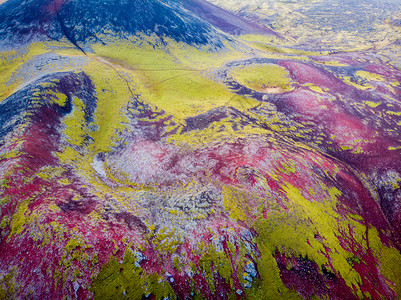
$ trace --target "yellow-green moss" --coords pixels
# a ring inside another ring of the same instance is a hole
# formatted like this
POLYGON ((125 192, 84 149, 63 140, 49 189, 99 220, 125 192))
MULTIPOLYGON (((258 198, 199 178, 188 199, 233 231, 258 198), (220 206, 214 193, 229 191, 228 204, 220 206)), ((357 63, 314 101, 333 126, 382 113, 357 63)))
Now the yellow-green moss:
POLYGON ((378 107, 381 103, 381 102, 365 101, 364 100, 364 104, 365 104, 370 107, 374 108, 378 107))
POLYGON ((64 134, 67 136, 67 141, 71 144, 77 146, 82 146, 84 142, 86 133, 85 130, 85 111, 86 107, 82 100, 76 97, 73 97, 72 104, 74 108, 72 113, 66 115, 63 119, 65 126, 64 134))
POLYGON ((50 180, 49 181, 62 176, 65 172, 64 168, 55 166, 56 167, 51 166, 53 167, 47 166, 49 167, 44 167, 39 170, 35 175, 42 179, 46 180, 50 180))
MULTIPOLYGON (((4 178, 0 180, 0 186, 3 188, 8 188, 10 187, 9 184, 11 182, 11 178, 4 178)), ((0 199, 0 204, 2 204, 2 202, 0 199)))
POLYGON ((401 116, 401 112, 387 111, 385 112, 390 115, 401 116))
MULTIPOLYGON (((298 189, 289 184, 283 187, 289 200, 288 204, 291 209, 291 221, 285 230, 280 230, 281 234, 281 239, 291 243, 290 249, 295 250, 292 254, 299 253, 303 256, 307 256, 316 262, 319 266, 324 265, 328 266, 328 262, 327 258, 324 254, 324 246, 330 249, 331 262, 334 269, 341 274, 349 286, 356 285, 360 282, 360 275, 348 265, 347 258, 351 255, 347 251, 340 246, 338 238, 340 229, 346 229, 348 225, 354 227, 354 237, 360 243, 364 243, 365 227, 359 223, 340 216, 335 211, 337 201, 336 197, 340 194, 338 190, 331 190, 328 198, 323 202, 307 201, 298 189), (320 240, 314 239, 314 234, 318 234, 323 238, 320 240), (282 238, 287 235, 289 238, 282 238), (337 222, 340 218, 341 223, 337 222), (308 240, 311 245, 307 244, 308 240)), ((286 249, 289 246, 283 245, 286 249)))
POLYGON ((356 82, 354 82, 352 78, 348 76, 344 76, 346 77, 342 78, 345 83, 354 87, 360 90, 364 90, 373 89, 373 87, 370 83, 362 82, 360 84, 356 82))
POLYGON ((308 87, 313 91, 320 93, 325 93, 325 91, 320 87, 311 85, 311 86, 308 87))
POLYGON ((9 226, 10 220, 10 218, 8 216, 4 216, 0 224, 0 229, 5 229, 8 224, 9 226))
POLYGON ((160 299, 169 297, 169 299, 177 299, 169 283, 166 282, 161 276, 154 273, 148 274, 136 265, 136 259, 132 250, 127 249, 123 258, 120 262, 117 258, 113 257, 103 266, 92 284, 91 290, 94 294, 94 299, 113 299, 120 298, 125 296, 128 299, 141 299, 145 296, 151 294, 155 295, 156 299, 160 299))
POLYGON ((0 299, 13 299, 15 296, 17 290, 18 290, 15 285, 15 280, 13 279, 17 276, 16 275, 15 269, 10 272, 9 273, 4 275, 0 275, 0 299))
POLYGON ((227 186, 223 186, 223 192, 222 190, 223 198, 223 203, 225 208, 229 211, 230 217, 236 220, 239 220, 243 221, 247 220, 247 216, 246 212, 247 208, 243 203, 245 200, 240 190, 239 190, 234 187, 227 186))
POLYGON ((89 74, 96 88, 97 102, 97 108, 95 114, 95 118, 94 127, 98 129, 90 134, 94 141, 93 148, 95 152, 108 152, 118 141, 118 133, 125 131, 128 121, 125 110, 133 95, 132 96, 124 78, 119 76, 119 70, 115 70, 95 60, 88 65, 85 71, 89 74))
POLYGON ((181 243, 181 238, 177 233, 175 229, 168 229, 165 227, 163 227, 155 234, 153 236, 152 242, 155 247, 156 250, 163 256, 166 254, 173 254, 181 243))
MULTIPOLYGON (((247 41, 249 45, 257 49, 264 51, 273 53, 293 55, 306 56, 316 56, 328 54, 328 51, 307 51, 294 48, 284 45, 272 44, 270 40, 263 39, 263 37, 256 35, 242 35, 240 39, 247 41)), ((302 57, 295 57, 298 59, 302 57)))
POLYGON ((0 52, 0 102, 12 94, 17 87, 22 83, 21 80, 14 80, 9 83, 9 82, 13 75, 22 65, 35 56, 44 53, 49 52, 45 44, 41 43, 32 43, 26 48, 18 51, 12 50, 10 51, 0 52))
MULTIPOLYGON (((326 192, 326 196, 316 201, 305 197, 311 197, 309 192, 304 195, 299 189, 288 183, 281 185, 284 192, 286 209, 276 204, 277 199, 271 202, 266 219, 261 216, 255 221, 244 213, 248 208, 246 204, 246 194, 226 188, 224 195, 226 199, 225 206, 229 209, 231 217, 245 222, 255 228, 257 232, 256 241, 261 254, 257 261, 261 280, 254 282, 251 289, 246 291, 246 295, 251 299, 257 299, 263 295, 270 299, 295 299, 297 294, 287 289, 281 281, 279 271, 274 256, 276 250, 289 257, 307 257, 313 261, 331 271, 341 275, 350 288, 359 286, 361 282, 360 275, 354 270, 352 261, 359 258, 342 247, 339 240, 342 236, 351 234, 356 243, 360 245, 364 251, 368 251, 368 244, 367 239, 373 244, 379 245, 374 248, 380 261, 386 253, 401 263, 394 249, 381 246, 381 241, 373 242, 379 238, 377 232, 371 231, 366 236, 366 226, 360 223, 361 218, 354 215, 342 216, 337 213, 337 197, 341 195, 340 191, 334 188, 328 188, 321 182, 321 186, 326 192)), ((391 281, 397 281, 398 272, 383 259, 383 275, 391 281)), ((363 297, 362 290, 356 290, 358 297, 363 297)), ((263 203, 259 211, 263 211, 263 203)))
POLYGON ((67 104, 68 98, 64 93, 52 93, 51 96, 52 101, 56 104, 62 107, 63 107, 67 104))
POLYGON ((401 294, 401 254, 396 248, 384 245, 380 239, 376 228, 372 227, 369 230, 369 245, 373 251, 374 255, 378 258, 379 268, 381 275, 385 277, 386 282, 390 288, 394 290, 399 297, 401 294))
MULTIPOLYGON (((231 284, 232 290, 234 287, 230 279, 234 271, 231 262, 229 258, 230 253, 216 251, 213 247, 204 243, 198 244, 198 249, 196 253, 201 254, 202 256, 199 261, 199 268, 194 266, 193 268, 193 272, 197 273, 199 272, 206 277, 206 280, 212 293, 216 292, 215 291, 215 287, 214 276, 215 274, 212 269, 213 266, 220 276, 227 282, 231 284)), ((202 290, 198 288, 198 292, 202 293, 202 290)), ((231 255, 235 255, 233 252, 231 255)))
POLYGON ((365 71, 361 70, 355 73, 355 75, 369 80, 376 81, 385 81, 385 79, 382 75, 365 71))
POLYGON ((12 217, 10 224, 11 230, 11 235, 16 234, 20 234, 24 229, 24 227, 26 219, 26 215, 24 215, 28 212, 29 213, 28 207, 30 202, 29 200, 25 200, 19 204, 15 212, 12 217))
POLYGON ((131 45, 119 44, 106 46, 96 45, 94 47, 95 53, 108 59, 112 59, 111 64, 117 70, 130 74, 129 80, 136 92, 141 94, 143 99, 148 103, 152 104, 179 118, 183 118, 196 115, 214 108, 222 106, 230 106, 241 108, 248 106, 250 108, 256 105, 255 101, 249 106, 250 100, 244 101, 243 97, 237 95, 228 90, 223 84, 213 81, 204 70, 195 68, 188 63, 195 61, 197 56, 201 56, 205 59, 206 54, 192 48, 174 47, 174 43, 167 49, 153 49, 149 51, 148 47, 131 45), (182 60, 173 54, 176 50, 184 59, 182 60))
POLYGON ((256 300, 261 299, 302 299, 302 297, 293 290, 289 290, 283 283, 280 276, 280 272, 274 257, 274 253, 271 249, 271 242, 267 239, 265 234, 262 234, 255 239, 262 256, 257 260, 260 279, 255 279, 251 288, 245 290, 246 299, 252 299, 256 300))
POLYGON ((286 92, 292 90, 291 81, 289 78, 289 75, 285 68, 272 64, 265 64, 253 66, 255 65, 241 67, 233 69, 230 74, 237 82, 250 88, 259 91, 263 92, 278 93, 286 92))

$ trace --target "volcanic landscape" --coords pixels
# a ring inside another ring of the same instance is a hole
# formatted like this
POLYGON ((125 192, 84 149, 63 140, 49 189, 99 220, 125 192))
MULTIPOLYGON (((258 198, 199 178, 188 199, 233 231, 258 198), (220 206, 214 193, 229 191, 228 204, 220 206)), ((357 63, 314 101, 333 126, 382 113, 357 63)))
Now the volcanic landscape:
POLYGON ((389 1, 323 0, 209 0, 7 0, 0 4, 0 299, 391 299, 401 299, 401 1, 389 1))

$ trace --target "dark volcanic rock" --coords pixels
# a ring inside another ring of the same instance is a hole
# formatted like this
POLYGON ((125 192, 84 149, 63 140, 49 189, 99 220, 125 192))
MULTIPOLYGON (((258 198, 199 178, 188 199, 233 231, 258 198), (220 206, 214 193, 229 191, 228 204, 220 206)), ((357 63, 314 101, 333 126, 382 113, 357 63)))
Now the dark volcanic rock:
POLYGON ((211 42, 211 36, 216 34, 212 27, 204 21, 194 16, 191 12, 184 10, 174 1, 164 1, 150 0, 140 1, 136 0, 122 1, 102 1, 92 0, 88 1, 70 0, 65 1, 33 0, 24 1, 12 0, 3 4, 0 8, 0 39, 9 44, 32 41, 36 39, 43 40, 58 40, 64 36, 77 46, 81 43, 99 41, 106 34, 110 34, 120 37, 142 33, 146 35, 155 34, 160 37, 168 37, 191 44, 205 44, 211 42))

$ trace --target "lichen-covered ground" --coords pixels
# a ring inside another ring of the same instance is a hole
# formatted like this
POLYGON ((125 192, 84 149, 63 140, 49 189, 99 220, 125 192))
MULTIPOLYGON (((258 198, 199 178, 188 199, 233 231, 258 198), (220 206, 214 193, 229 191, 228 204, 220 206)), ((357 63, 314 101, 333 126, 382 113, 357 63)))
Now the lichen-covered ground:
MULTIPOLYGON (((243 19, 200 0, 174 1, 85 1, 9 0, 0 6, 0 32, 7 35, 0 45, 0 299, 298 299, 398 299, 401 295, 401 74, 397 53, 400 48, 396 14, 380 24, 391 33, 385 40, 363 40, 363 45, 350 43, 331 51, 323 41, 305 48, 304 42, 311 37, 306 33, 299 37, 265 27, 248 11, 243 19), (31 7, 38 7, 37 14, 31 15, 31 7)), ((380 36, 380 25, 374 35, 380 36)))

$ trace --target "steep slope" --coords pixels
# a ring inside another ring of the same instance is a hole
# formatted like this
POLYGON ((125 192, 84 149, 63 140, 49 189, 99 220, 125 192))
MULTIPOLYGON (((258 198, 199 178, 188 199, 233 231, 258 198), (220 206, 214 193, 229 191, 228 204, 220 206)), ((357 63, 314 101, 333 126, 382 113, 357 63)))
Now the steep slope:
POLYGON ((205 22, 193 17, 190 13, 180 10, 176 4, 174 9, 167 3, 155 0, 137 1, 106 1, 102 2, 96 1, 78 1, 74 0, 64 1, 32 0, 25 2, 16 0, 7 2, 1 6, 0 17, 0 24, 2 40, 12 44, 14 40, 18 42, 38 40, 58 40, 64 36, 75 45, 80 43, 101 41, 101 37, 106 33, 110 33, 115 37, 125 37, 141 32, 145 34, 155 34, 162 37, 166 36, 171 37, 179 41, 204 44, 209 42, 208 36, 212 30, 205 22), (189 32, 196 33, 196 35, 186 34, 189 32))
POLYGON ((15 43, 23 43, 37 40, 58 40, 65 37, 82 50, 80 44, 91 42, 107 42, 111 38, 127 38, 138 34, 159 36, 160 38, 167 37, 190 44, 207 44, 220 46, 225 37, 217 32, 213 26, 228 33, 255 33, 271 35, 275 34, 271 29, 255 24, 216 7, 204 1, 160 1, 156 0, 134 1, 106 1, 100 2, 96 0, 85 1, 71 0, 61 1, 39 0, 31 0, 22 2, 18 0, 9 0, 0 7, 0 37, 4 44, 11 46, 15 43))
POLYGON ((314 298, 347 299, 397 299, 401 294, 401 160, 400 123, 401 71, 389 63, 389 59, 374 52, 336 53, 305 52, 269 44, 277 35, 269 29, 249 23, 202 0, 174 1, 10 1, 0 6, 2 37, 0 73, 0 298, 24 298, 59 299, 65 298, 194 299, 309 299, 314 298), (243 40, 241 34, 264 34, 243 40))
POLYGON ((195 13, 208 22, 223 31, 234 35, 255 34, 278 36, 280 36, 272 30, 273 29, 258 24, 242 18, 232 13, 222 9, 204 0, 184 0, 182 2, 184 7, 189 11, 195 13))
POLYGON ((271 27, 276 31, 288 37, 293 37, 286 39, 291 47, 305 50, 348 51, 359 51, 363 49, 380 49, 398 39, 398 33, 388 24, 392 20, 396 20, 401 11, 401 3, 397 0, 392 1, 368 0, 364 1, 350 0, 300 0, 296 1, 276 0, 250 0, 246 2, 241 0, 211 0, 210 2, 250 21, 271 27))

